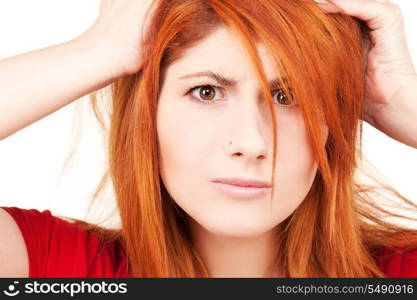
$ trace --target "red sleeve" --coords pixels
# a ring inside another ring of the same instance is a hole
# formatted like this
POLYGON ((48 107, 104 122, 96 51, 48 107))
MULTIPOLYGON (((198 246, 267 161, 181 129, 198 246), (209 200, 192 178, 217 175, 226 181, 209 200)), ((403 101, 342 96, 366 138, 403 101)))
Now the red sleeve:
POLYGON ((53 216, 49 210, 45 210, 41 212, 35 209, 23 209, 15 207, 1 207, 13 217, 19 228, 24 238, 28 254, 29 262, 29 277, 80 277, 84 278, 89 277, 127 277, 126 273, 126 260, 120 248, 112 244, 107 245, 100 241, 97 236, 85 232, 76 224, 57 217, 53 216))
POLYGON ((392 254, 393 250, 386 247, 384 247, 378 252, 377 264, 380 269, 385 273, 387 277, 396 278, 417 278, 417 249, 405 251, 401 254, 392 254))

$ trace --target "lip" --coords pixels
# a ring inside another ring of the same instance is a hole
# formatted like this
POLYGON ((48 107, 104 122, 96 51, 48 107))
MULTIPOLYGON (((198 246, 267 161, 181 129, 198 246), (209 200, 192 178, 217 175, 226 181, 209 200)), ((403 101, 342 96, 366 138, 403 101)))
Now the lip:
POLYGON ((267 195, 271 189, 271 185, 269 182, 253 179, 249 179, 239 178, 233 177, 235 178, 221 178, 212 180, 216 188, 226 195, 226 196, 238 199, 254 199, 263 197, 267 195))
POLYGON ((228 178, 217 178, 213 180, 212 181, 212 182, 225 184, 238 186, 245 187, 267 188, 271 188, 271 184, 268 182, 260 180, 252 179, 248 179, 236 177, 232 177, 228 178))

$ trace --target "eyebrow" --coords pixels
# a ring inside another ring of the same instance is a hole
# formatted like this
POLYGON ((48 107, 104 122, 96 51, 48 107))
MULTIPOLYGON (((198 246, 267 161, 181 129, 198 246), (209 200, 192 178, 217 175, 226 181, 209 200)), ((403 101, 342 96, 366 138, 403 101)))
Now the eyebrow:
MULTIPOLYGON (((218 73, 214 72, 210 70, 207 70, 203 71, 191 74, 185 75, 179 78, 180 79, 184 79, 196 77, 208 77, 214 79, 219 85, 226 86, 232 86, 236 85, 237 81, 237 80, 230 78, 225 77, 222 75, 218 73)), ((271 90, 280 88, 284 83, 286 84, 288 83, 288 79, 284 75, 284 77, 274 79, 269 81, 268 83, 269 87, 271 90)))

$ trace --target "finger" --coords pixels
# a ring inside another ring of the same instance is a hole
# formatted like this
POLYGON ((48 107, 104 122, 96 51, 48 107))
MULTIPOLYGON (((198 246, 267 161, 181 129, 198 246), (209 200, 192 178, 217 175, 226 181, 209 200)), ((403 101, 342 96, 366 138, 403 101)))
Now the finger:
POLYGON ((338 11, 338 7, 334 4, 327 0, 314 0, 319 6, 321 8, 326 12, 331 13, 336 12, 338 11))
POLYGON ((314 0, 325 12, 332 13, 341 13, 359 18, 360 19, 367 22, 368 26, 371 30, 375 30, 383 26, 385 22, 381 22, 381 20, 394 19, 402 16, 399 6, 387 0, 314 0))

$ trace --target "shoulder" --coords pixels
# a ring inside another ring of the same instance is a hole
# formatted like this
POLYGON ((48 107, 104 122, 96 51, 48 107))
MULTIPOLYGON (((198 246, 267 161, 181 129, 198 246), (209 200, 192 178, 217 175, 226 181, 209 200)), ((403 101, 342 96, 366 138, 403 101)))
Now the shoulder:
POLYGON ((0 226, 1 230, 0 239, 0 277, 28 277, 29 271, 29 265, 25 243, 22 235, 16 223, 10 215, 5 210, 0 207, 0 226))
POLYGON ((108 243, 100 239, 98 235, 84 230, 81 222, 77 222, 73 220, 53 216, 49 210, 39 211, 35 209, 23 209, 15 207, 1 207, 5 210, 14 218, 21 232, 25 242, 28 254, 29 262, 29 277, 125 277, 126 260, 122 248, 117 243, 108 243))
POLYGON ((380 269, 387 277, 400 278, 417 278, 417 246, 405 248, 406 247, 381 247, 377 252, 375 259, 377 264, 380 269))

